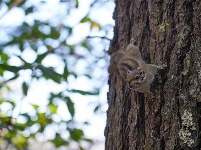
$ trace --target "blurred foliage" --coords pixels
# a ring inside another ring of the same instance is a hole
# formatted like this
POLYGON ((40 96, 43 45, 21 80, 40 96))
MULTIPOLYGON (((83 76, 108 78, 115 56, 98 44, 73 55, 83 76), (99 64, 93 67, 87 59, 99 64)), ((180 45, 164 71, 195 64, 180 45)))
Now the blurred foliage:
MULTIPOLYGON (((12 145, 17 149, 21 150, 29 148, 29 140, 33 139, 37 140, 37 136, 44 134, 44 131, 49 127, 58 127, 65 123, 65 133, 68 137, 62 135, 62 129, 55 130, 55 136, 51 139, 46 138, 46 140, 52 143, 57 147, 70 145, 73 142, 77 143, 79 149, 84 149, 82 142, 92 143, 92 140, 85 137, 82 127, 84 125, 88 125, 87 121, 79 123, 74 119, 76 112, 74 102, 70 96, 75 93, 85 96, 90 96, 99 95, 99 91, 102 86, 96 87, 92 91, 76 89, 67 89, 62 91, 49 93, 49 98, 44 110, 39 104, 29 103, 33 111, 29 112, 23 112, 22 110, 24 106, 22 103, 27 100, 26 98, 31 88, 32 82, 42 79, 49 80, 56 84, 69 83, 69 77, 76 79, 82 75, 91 80, 93 79, 92 73, 99 59, 105 59, 105 55, 91 57, 87 58, 86 54, 90 55, 95 54, 93 44, 88 37, 75 44, 68 44, 68 39, 72 37, 74 28, 74 26, 66 24, 63 20, 58 23, 58 20, 54 22, 46 20, 34 18, 34 14, 39 12, 39 5, 44 6, 46 5, 47 1, 41 0, 36 4, 32 4, 29 0, 6 0, 0 3, 1 8, 6 8, 7 10, 0 17, 0 21, 5 18, 12 9, 17 8, 24 12, 25 19, 19 24, 5 28, 0 22, 0 35, 4 30, 5 38, 1 34, 0 45, 0 119, 0 140, 12 145), (61 119, 59 121, 54 119, 58 115, 58 100, 65 103, 70 116, 69 120, 61 119), (56 56, 63 63, 63 71, 58 71, 57 67, 53 66, 48 66, 43 63, 50 55, 56 56), (12 93, 12 89, 9 85, 20 78, 21 90, 22 92, 20 96, 12 96, 12 99, 5 95, 5 91, 8 93, 12 93), (74 69, 77 61, 81 59, 90 62, 86 68, 85 72, 79 72, 74 69), (35 60, 23 57, 24 50, 28 50, 34 52, 36 56, 35 60), (23 79, 22 75, 24 71, 31 72, 29 80, 23 79), (77 53, 76 49, 81 48, 85 53, 77 53), (18 59, 18 63, 11 63, 13 58, 18 59), (34 20, 29 22, 30 18, 34 20), (6 77, 8 73, 10 77, 6 77), (43 50, 41 51, 41 46, 43 50), (6 108, 1 107, 6 106, 6 108)), ((88 23, 90 32, 95 29, 99 32, 105 33, 105 36, 101 36, 100 40, 107 46, 109 42, 107 37, 108 29, 112 29, 110 28, 104 27, 99 23, 93 20, 90 16, 90 10, 80 20, 78 24, 88 23)), ((59 2, 66 6, 67 9, 64 16, 67 17, 74 11, 79 8, 79 0, 62 0, 59 2)), ((97 112, 101 105, 99 104, 94 107, 94 112, 97 112)), ((91 5, 90 9, 96 4, 96 0, 91 5)), ((40 95, 38 95, 38 99, 40 99, 40 95)))

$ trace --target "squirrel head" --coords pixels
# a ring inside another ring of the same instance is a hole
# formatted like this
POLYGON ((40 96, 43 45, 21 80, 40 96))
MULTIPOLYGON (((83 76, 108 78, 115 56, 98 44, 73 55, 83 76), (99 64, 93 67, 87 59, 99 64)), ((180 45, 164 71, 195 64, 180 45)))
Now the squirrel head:
POLYGON ((139 86, 143 81, 145 77, 145 75, 144 71, 140 68, 138 67, 137 69, 130 71, 129 69, 127 72, 127 82, 129 83, 129 87, 131 88, 135 88, 139 86))

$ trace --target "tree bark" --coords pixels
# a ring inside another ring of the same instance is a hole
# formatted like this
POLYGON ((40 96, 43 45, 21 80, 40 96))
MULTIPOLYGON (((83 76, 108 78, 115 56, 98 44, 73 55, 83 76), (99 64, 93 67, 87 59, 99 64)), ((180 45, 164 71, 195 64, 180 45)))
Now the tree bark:
MULTIPOLYGON (((109 55, 120 51, 124 51, 132 37, 137 41, 137 45, 140 49, 144 60, 148 63, 157 64, 155 65, 167 64, 167 68, 163 71, 161 71, 154 81, 152 87, 153 96, 145 95, 129 89, 127 84, 118 73, 115 69, 109 71, 109 83, 107 122, 105 133, 106 140, 105 145, 105 150, 174 150, 182 149, 186 150, 190 149, 197 150, 201 148, 201 0, 115 0, 116 6, 113 16, 115 21, 114 33, 114 37, 110 45, 109 55)), ((114 68, 117 66, 109 66, 114 68)))

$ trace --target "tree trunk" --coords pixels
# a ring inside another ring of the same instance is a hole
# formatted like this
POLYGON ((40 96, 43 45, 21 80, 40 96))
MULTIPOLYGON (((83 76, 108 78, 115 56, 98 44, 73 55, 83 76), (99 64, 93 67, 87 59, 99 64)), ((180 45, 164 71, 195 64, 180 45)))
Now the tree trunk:
MULTIPOLYGON (((132 37, 137 41, 137 45, 140 49, 144 60, 148 63, 157 64, 155 65, 167 64, 167 68, 163 71, 161 71, 154 81, 152 87, 153 96, 142 94, 128 88, 127 84, 115 69, 109 71, 109 84, 107 122, 105 133, 106 140, 105 147, 106 150, 160 150, 175 150, 182 149, 186 150, 190 149, 197 150, 201 148, 201 0, 115 0, 116 8, 113 16, 115 20, 114 36, 110 46, 109 54, 113 54, 119 51, 124 51, 132 37)), ((117 66, 109 66, 114 69, 117 66)))

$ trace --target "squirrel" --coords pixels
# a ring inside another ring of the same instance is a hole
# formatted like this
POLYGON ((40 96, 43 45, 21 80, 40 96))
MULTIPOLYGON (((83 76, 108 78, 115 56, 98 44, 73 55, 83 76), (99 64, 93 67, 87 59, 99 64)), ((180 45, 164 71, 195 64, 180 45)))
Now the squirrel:
POLYGON ((126 47, 126 51, 124 52, 121 60, 119 61, 118 66, 117 65, 120 74, 124 79, 125 81, 127 78, 127 71, 130 70, 130 71, 133 70, 137 69, 138 67, 144 65, 142 64, 146 64, 145 63, 142 58, 140 51, 138 47, 132 44, 133 42, 134 44, 134 39, 131 39, 130 44, 126 47))
POLYGON ((117 65, 117 69, 123 79, 129 84, 129 88, 135 90, 135 91, 147 94, 152 94, 150 91, 150 86, 154 79, 156 74, 158 73, 158 70, 165 69, 166 65, 159 66, 152 64, 147 64, 142 58, 140 51, 138 47, 134 45, 134 39, 131 39, 131 40, 130 44, 126 47, 126 51, 125 52, 119 51, 121 52, 118 52, 112 56, 114 60, 110 65, 109 71, 114 70, 112 66, 116 64, 117 65))
POLYGON ((159 66, 152 64, 143 64, 143 65, 138 67, 137 69, 133 70, 132 71, 128 70, 127 75, 127 81, 129 85, 129 88, 142 93, 149 94, 153 94, 150 91, 150 86, 151 84, 154 80, 155 76, 158 72, 158 70, 161 70, 165 68, 166 67, 165 65, 159 66))

